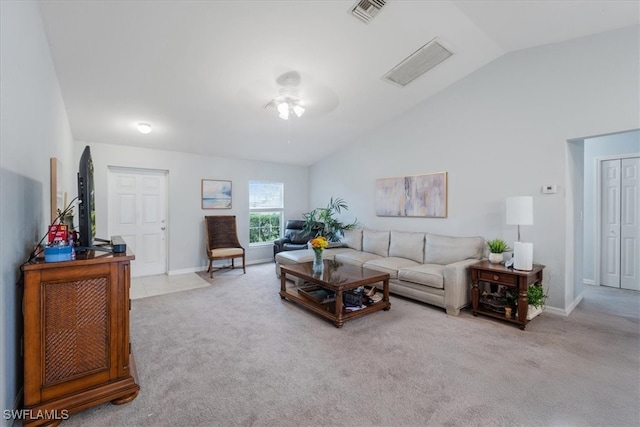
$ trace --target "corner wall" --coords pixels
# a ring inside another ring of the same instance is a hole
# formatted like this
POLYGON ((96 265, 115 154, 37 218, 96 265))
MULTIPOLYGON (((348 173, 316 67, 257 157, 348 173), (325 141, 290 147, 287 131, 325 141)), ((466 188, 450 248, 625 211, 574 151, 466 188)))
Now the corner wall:
POLYGON ((573 195, 568 193, 568 140, 639 128, 640 58, 639 26, 556 44, 514 52, 491 63, 341 151, 318 162, 311 169, 311 207, 324 206, 331 196, 344 198, 349 205, 348 217, 357 216, 362 225, 376 229, 416 230, 461 236, 480 235, 488 239, 498 237, 513 243, 516 239, 516 226, 505 225, 505 198, 512 196, 531 195, 534 199, 534 225, 521 227, 523 239, 534 243, 534 261, 546 265, 544 286, 549 288, 548 305, 566 313, 574 300, 573 265, 572 242, 566 242, 567 206, 573 195), (448 215, 447 219, 376 217, 374 203, 375 180, 379 178, 437 172, 448 171, 448 215), (541 194, 541 186, 550 184, 558 185, 558 194, 541 194))
MULTIPOLYGON (((16 285, 19 279, 19 267, 27 258, 33 247, 42 237, 50 220, 50 157, 57 157, 62 164, 70 164, 72 155, 72 138, 64 104, 60 92, 37 4, 31 1, 0 1, 0 237, 0 355, 0 406, 2 410, 12 410, 17 403, 22 384, 22 358, 20 354, 20 344, 22 333, 22 288, 16 285)), ((2 418, 1 424, 10 425, 12 421, 2 418)), ((63 188, 68 190, 69 180, 65 180, 63 188)))

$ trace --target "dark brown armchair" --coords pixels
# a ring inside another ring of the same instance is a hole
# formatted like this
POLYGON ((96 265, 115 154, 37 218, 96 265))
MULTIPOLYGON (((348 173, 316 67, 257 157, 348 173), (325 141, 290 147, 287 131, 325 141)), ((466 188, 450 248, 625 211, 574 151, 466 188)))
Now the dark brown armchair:
POLYGON ((236 216, 205 216, 206 242, 206 249, 209 260, 209 266, 208 270, 213 278, 213 260, 231 259, 231 268, 234 269, 234 258, 242 258, 243 269, 243 273, 246 274, 245 261, 245 250, 240 244, 237 236, 236 221, 236 216))

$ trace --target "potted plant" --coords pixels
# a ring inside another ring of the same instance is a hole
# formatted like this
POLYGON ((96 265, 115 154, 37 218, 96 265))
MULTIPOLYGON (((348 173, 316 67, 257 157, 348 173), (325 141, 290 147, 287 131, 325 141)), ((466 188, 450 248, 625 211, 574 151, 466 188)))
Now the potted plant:
POLYGON ((543 311, 547 297, 541 284, 535 284, 528 287, 527 292, 527 299, 529 304, 527 314, 527 319, 530 320, 541 313, 543 311))
POLYGON ((353 223, 345 224, 338 220, 335 215, 340 214, 342 210, 348 210, 348 206, 342 198, 333 199, 333 196, 325 208, 317 208, 307 213, 303 214, 303 218, 305 222, 304 227, 304 231, 313 233, 313 237, 323 236, 330 242, 338 242, 343 235, 343 231, 355 228, 357 224, 357 218, 353 223))
POLYGON ((503 253, 508 251, 511 249, 508 245, 504 240, 496 238, 487 242, 488 247, 490 252, 489 259, 490 263, 501 263, 503 260, 503 253))

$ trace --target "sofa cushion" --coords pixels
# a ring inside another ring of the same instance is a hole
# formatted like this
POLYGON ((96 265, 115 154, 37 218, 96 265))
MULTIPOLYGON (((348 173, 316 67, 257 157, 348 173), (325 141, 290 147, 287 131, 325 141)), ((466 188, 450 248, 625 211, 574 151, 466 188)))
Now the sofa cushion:
POLYGON ((362 250, 362 236, 363 228, 355 228, 357 229, 345 230, 343 232, 343 236, 341 240, 342 243, 346 244, 347 247, 360 251, 362 250))
POLYGON ((426 238, 424 264, 440 264, 444 265, 467 259, 478 259, 482 258, 485 241, 483 237, 455 237, 439 235, 427 233, 426 238))
POLYGON ((362 251, 378 255, 382 257, 387 257, 389 253, 389 239, 390 231, 378 231, 374 230, 364 229, 363 232, 362 247, 362 251))
POLYGON ((374 254, 366 252, 362 252, 353 250, 349 250, 349 251, 337 253, 335 256, 335 260, 342 263, 351 265, 355 265, 359 267, 364 263, 371 260, 375 259, 382 258, 381 256, 374 254))
POLYGON ((362 265, 364 266, 362 267, 390 274, 390 279, 398 279, 398 270, 405 267, 420 265, 419 263, 405 258, 393 257, 389 257, 387 258, 380 258, 367 261, 362 265))
POLYGON ((415 261, 418 263, 422 263, 424 258, 425 233, 390 231, 390 237, 389 256, 404 258, 415 261))
POLYGON ((444 265, 438 264, 419 264, 421 265, 401 268, 398 272, 398 279, 431 287, 440 289, 444 289, 444 265))

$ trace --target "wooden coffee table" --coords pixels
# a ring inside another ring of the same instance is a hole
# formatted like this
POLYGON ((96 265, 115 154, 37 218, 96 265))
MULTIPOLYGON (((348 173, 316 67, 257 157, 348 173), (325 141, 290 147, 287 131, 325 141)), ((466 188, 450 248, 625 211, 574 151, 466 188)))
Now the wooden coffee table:
POLYGON ((312 272, 312 262, 281 266, 281 286, 280 297, 295 302, 332 321, 336 327, 341 328, 345 321, 353 319, 381 310, 389 310, 391 305, 389 299, 389 274, 349 265, 325 259, 323 275, 314 276, 312 272), (367 285, 374 285, 382 281, 383 299, 356 311, 348 311, 343 308, 343 292, 367 285), (301 295, 298 288, 310 285, 309 283, 317 285, 325 289, 335 292, 336 296, 335 301, 323 304, 301 295), (287 282, 286 275, 299 277, 306 284, 296 285, 287 282))

